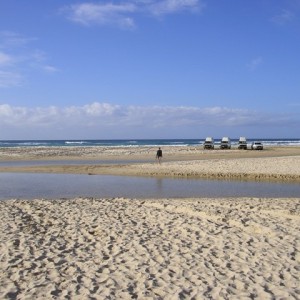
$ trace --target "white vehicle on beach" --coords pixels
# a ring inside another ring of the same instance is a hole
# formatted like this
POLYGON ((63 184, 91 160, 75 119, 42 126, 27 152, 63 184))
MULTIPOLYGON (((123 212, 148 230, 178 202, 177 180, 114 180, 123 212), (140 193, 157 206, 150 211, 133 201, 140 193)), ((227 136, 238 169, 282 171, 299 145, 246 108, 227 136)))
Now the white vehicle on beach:
POLYGON ((204 145, 203 143, 203 148, 206 149, 214 149, 214 139, 211 137, 207 137, 205 140, 204 145))
POLYGON ((221 141, 221 143, 220 148, 223 149, 231 149, 231 142, 229 137, 223 137, 221 141))
POLYGON ((245 149, 246 151, 247 147, 247 141, 245 137, 240 137, 239 140, 238 145, 238 149, 245 149))
POLYGON ((253 150, 263 150, 263 144, 260 142, 255 141, 255 142, 252 143, 251 148, 253 150))

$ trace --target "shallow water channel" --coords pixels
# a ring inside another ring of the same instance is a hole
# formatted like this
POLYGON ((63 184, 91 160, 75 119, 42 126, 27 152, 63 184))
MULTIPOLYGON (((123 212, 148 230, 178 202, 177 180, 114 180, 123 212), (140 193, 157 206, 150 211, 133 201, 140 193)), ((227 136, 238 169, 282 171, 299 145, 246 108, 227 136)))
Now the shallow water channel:
POLYGON ((88 197, 98 197, 96 198, 111 197, 150 198, 191 197, 300 197, 300 183, 288 183, 266 182, 240 181, 193 179, 182 179, 137 177, 102 175, 51 174, 15 173, 0 173, 0 200, 21 198, 25 199, 44 198, 48 199, 57 198, 88 197))

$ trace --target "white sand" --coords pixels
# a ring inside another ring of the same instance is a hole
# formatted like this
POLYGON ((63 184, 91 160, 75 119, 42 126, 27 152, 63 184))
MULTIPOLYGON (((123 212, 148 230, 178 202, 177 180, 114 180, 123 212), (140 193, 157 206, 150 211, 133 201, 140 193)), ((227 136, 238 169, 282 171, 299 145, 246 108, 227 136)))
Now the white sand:
POLYGON ((233 158, 213 159, 209 158, 201 160, 173 161, 160 164, 153 162, 149 163, 123 164, 118 164, 110 165, 106 164, 80 165, 54 165, 18 167, 0 167, 0 172, 23 172, 46 173, 60 173, 83 174, 99 174, 122 175, 141 176, 164 177, 183 177, 206 178, 229 179, 273 180, 288 181, 296 181, 300 182, 300 155, 298 156, 275 157, 239 158, 233 158))
MULTIPOLYGON (((193 177, 218 178, 258 179, 300 180, 300 156, 294 156, 292 157, 276 157, 254 158, 247 158, 213 159, 189 161, 169 162, 160 165, 154 164, 145 164, 133 165, 127 168, 133 174, 159 176, 193 177)), ((95 166, 95 170, 97 170, 97 166, 95 166)), ((92 174, 92 167, 90 170, 92 174)))
POLYGON ((300 299, 300 199, 254 199, 244 198, 234 199, 225 199, 162 199, 158 200, 118 199, 98 199, 42 200, 27 201, 23 200, 0 201, 1 218, 0 223, 0 299, 300 299))
MULTIPOLYGON (((76 147, 44 147, 0 147, 0 161, 7 160, 31 160, 29 159, 39 160, 80 159, 121 160, 152 160, 155 158, 157 147, 148 147, 144 146, 132 147, 106 147, 102 146, 82 147, 84 146, 76 147)), ((202 146, 162 146, 164 161, 190 160, 212 158, 226 158, 267 157, 290 156, 300 155, 300 147, 267 147, 262 151, 230 149, 223 150, 219 149, 211 150, 204 150, 202 146)))

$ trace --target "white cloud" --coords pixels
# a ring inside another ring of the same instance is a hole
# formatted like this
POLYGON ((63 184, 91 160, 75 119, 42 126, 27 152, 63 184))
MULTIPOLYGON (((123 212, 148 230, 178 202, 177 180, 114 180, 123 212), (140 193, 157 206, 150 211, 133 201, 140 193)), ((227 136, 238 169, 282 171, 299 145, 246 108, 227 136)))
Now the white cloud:
POLYGON ((96 117, 99 116, 112 116, 117 113, 120 109, 120 106, 118 105, 113 105, 106 103, 102 103, 94 102, 94 103, 83 106, 82 111, 87 114, 87 115, 96 117))
POLYGON ((209 127, 230 128, 233 130, 249 127, 257 128, 257 126, 271 127, 278 126, 294 126, 300 123, 299 117, 283 114, 271 115, 267 113, 251 111, 246 109, 241 109, 221 107, 208 107, 204 108, 184 106, 125 106, 96 102, 81 106, 59 107, 55 106, 45 107, 35 107, 31 108, 23 107, 15 107, 8 104, 4 104, 0 105, 0 126, 6 129, 6 133, 13 129, 20 132, 28 130, 32 134, 31 137, 34 138, 34 131, 40 131, 42 127, 45 132, 51 132, 52 136, 56 134, 64 134, 65 137, 74 136, 79 132, 87 132, 94 136, 100 136, 97 134, 108 134, 112 132, 121 133, 127 133, 128 137, 133 132, 158 132, 162 130, 167 132, 171 135, 177 132, 184 130, 190 132, 196 128, 205 128, 209 127))
POLYGON ((164 0, 162 1, 155 1, 151 4, 148 7, 151 12, 156 15, 172 14, 175 13, 182 11, 194 11, 198 10, 203 7, 205 6, 201 4, 199 0, 164 0))
POLYGON ((59 69, 53 66, 47 65, 43 66, 42 67, 42 68, 45 72, 50 73, 55 73, 59 71, 59 69))
POLYGON ((71 20, 85 25, 96 24, 114 24, 123 27, 133 27, 134 23, 133 19, 128 15, 136 10, 136 6, 132 3, 118 4, 107 3, 103 4, 85 3, 73 5, 63 9, 68 12, 69 18, 71 20))
POLYGON ((24 107, 13 107, 7 104, 2 104, 4 105, 0 105, 0 117, 1 119, 0 124, 10 124, 8 125, 14 124, 15 121, 22 120, 28 115, 28 109, 24 107))
POLYGON ((203 2, 199 0, 162 0, 164 1, 152 0, 142 1, 128 0, 127 2, 113 3, 109 2, 96 4, 88 2, 79 4, 71 5, 61 10, 67 14, 68 18, 73 21, 85 25, 91 25, 95 24, 104 25, 116 25, 122 28, 131 28, 135 27, 134 17, 138 14, 143 14, 162 15, 178 13, 182 11, 197 11, 203 8, 204 6, 203 2))

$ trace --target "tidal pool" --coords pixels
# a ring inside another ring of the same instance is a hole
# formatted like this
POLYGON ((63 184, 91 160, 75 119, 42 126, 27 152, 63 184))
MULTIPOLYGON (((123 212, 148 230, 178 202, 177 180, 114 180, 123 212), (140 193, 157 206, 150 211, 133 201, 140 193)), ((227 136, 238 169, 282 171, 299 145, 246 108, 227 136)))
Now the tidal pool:
POLYGON ((266 182, 240 181, 193 179, 182 179, 137 177, 102 175, 53 174, 11 173, 0 173, 0 200, 11 199, 25 199, 44 198, 48 199, 61 198, 88 197, 95 197, 99 198, 110 197, 143 198, 203 197, 300 197, 300 183, 288 183, 266 182))

